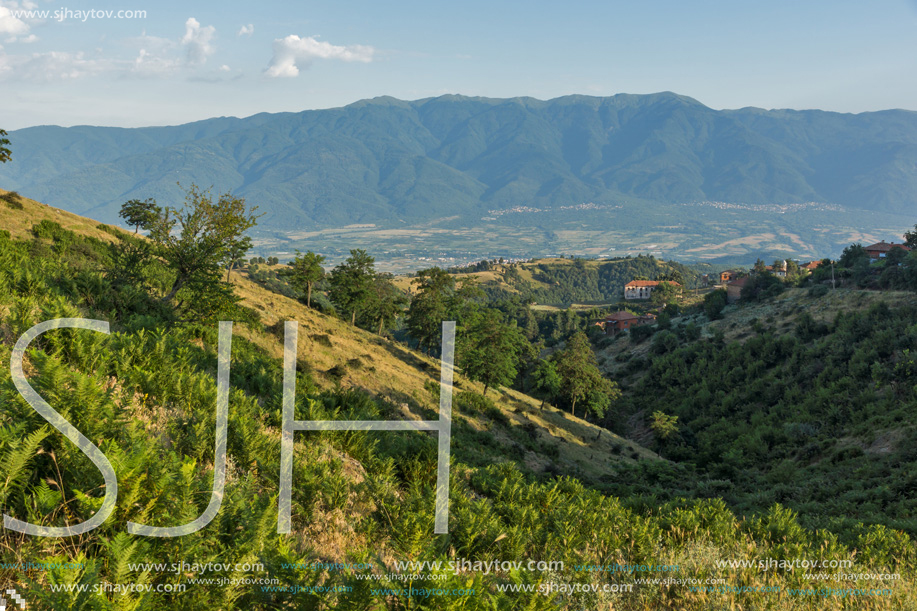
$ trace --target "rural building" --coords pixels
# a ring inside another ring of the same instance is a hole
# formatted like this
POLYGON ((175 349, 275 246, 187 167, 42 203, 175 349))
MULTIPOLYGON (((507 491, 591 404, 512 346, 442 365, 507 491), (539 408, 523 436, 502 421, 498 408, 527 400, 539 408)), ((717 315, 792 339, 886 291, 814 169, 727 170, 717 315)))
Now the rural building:
POLYGON ((608 315, 603 322, 599 323, 604 329, 606 335, 614 335, 635 326, 639 326, 647 324, 652 324, 656 322, 656 316, 653 314, 646 314, 639 316, 627 311, 619 311, 608 315))
POLYGON ((816 269, 821 265, 821 261, 814 261, 801 266, 800 267, 805 270, 809 273, 813 272, 816 269))
POLYGON ((744 287, 752 280, 747 276, 734 279, 727 283, 727 299, 728 303, 734 303, 741 299, 741 294, 744 287))
POLYGON ((776 268, 776 270, 774 266, 766 266, 765 269, 766 271, 771 273, 777 277, 786 277, 787 273, 787 264, 785 259, 781 264, 781 265, 776 268))
POLYGON ((649 299, 652 293, 660 284, 667 283, 673 285, 677 290, 681 290, 681 285, 675 282, 667 281, 651 281, 635 280, 626 284, 624 288, 624 296, 626 300, 642 300, 649 299))
POLYGON ((890 250, 894 248, 900 248, 906 251, 911 250, 903 244, 887 243, 883 241, 864 248, 871 259, 880 259, 885 258, 890 250))
POLYGON ((730 281, 738 277, 739 272, 732 270, 729 270, 721 272, 720 277, 720 284, 726 284, 730 281))

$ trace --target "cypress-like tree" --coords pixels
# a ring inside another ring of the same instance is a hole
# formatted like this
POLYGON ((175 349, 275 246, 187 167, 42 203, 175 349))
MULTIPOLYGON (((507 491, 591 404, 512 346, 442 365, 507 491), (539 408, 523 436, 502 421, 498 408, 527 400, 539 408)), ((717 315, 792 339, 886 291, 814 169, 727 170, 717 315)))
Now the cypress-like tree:
POLYGON ((311 297, 313 288, 315 284, 321 281, 325 274, 325 272, 321 265, 325 261, 325 257, 310 250, 303 254, 297 250, 295 259, 290 263, 290 269, 281 273, 288 278, 291 287, 307 294, 307 307, 311 307, 311 297))
POLYGON ((505 322, 502 315, 498 310, 486 309, 474 315, 459 339, 459 363, 468 377, 484 384, 483 396, 491 386, 497 387, 511 383, 516 378, 519 353, 526 341, 514 320, 510 323, 505 322))
POLYGON ((358 313, 366 307, 370 299, 375 275, 374 258, 363 249, 351 249, 349 258, 333 269, 330 276, 330 288, 329 295, 332 301, 343 310, 351 314, 351 325, 356 325, 358 313))

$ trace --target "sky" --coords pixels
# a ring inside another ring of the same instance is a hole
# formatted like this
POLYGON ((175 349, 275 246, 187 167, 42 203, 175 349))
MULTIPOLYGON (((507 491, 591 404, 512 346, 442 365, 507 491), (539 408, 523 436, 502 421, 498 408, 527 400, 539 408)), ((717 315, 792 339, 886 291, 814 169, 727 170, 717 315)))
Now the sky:
POLYGON ((0 126, 7 130, 45 124, 135 126, 178 124, 213 117, 337 107, 382 94, 410 100, 449 94, 496 97, 530 96, 544 100, 569 94, 606 95, 671 91, 692 97, 713 108, 816 108, 847 113, 899 108, 917 110, 917 0, 736 2, 715 0, 577 1, 408 1, 286 2, 103 0, 0 0, 0 126))

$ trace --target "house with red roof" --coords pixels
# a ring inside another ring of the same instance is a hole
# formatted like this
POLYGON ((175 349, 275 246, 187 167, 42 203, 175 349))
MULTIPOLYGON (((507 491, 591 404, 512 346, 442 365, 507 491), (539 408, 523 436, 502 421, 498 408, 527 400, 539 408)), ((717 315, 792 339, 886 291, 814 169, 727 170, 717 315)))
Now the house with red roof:
POLYGON ((799 267, 805 270, 809 273, 814 271, 821 265, 821 261, 813 261, 799 267))
POLYGON ((649 313, 639 316, 627 311, 619 311, 608 315, 604 320, 598 324, 604 328, 606 334, 613 335, 636 326, 640 326, 648 324, 652 324, 656 322, 656 315, 649 313))
POLYGON ((864 248, 871 259, 881 259, 886 257, 889 251, 895 248, 900 248, 906 251, 911 250, 903 244, 891 243, 886 243, 884 240, 880 242, 864 248))
POLYGON ((682 288, 680 284, 672 281, 655 281, 635 280, 626 284, 624 288, 624 294, 625 300, 645 300, 650 298, 653 291, 661 284, 668 284, 673 285, 678 291, 682 288))

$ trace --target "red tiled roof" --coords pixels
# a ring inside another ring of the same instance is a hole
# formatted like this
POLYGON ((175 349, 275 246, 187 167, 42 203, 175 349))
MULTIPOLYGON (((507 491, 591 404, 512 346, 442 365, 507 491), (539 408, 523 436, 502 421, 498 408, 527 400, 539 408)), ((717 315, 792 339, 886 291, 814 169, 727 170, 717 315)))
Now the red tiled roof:
POLYGON ((905 250, 909 250, 909 248, 902 244, 890 243, 882 242, 874 244, 870 246, 865 247, 865 251, 889 252, 892 248, 897 247, 901 248, 905 250))
POLYGON ((678 287, 682 286, 679 283, 671 281, 651 281, 635 280, 626 284, 625 287, 626 288, 655 287, 662 283, 667 283, 678 287))
POLYGON ((650 287, 655 287, 660 283, 657 281, 651 281, 635 280, 626 284, 624 288, 631 287, 629 288, 650 287))

